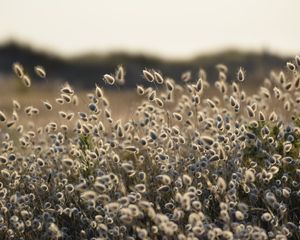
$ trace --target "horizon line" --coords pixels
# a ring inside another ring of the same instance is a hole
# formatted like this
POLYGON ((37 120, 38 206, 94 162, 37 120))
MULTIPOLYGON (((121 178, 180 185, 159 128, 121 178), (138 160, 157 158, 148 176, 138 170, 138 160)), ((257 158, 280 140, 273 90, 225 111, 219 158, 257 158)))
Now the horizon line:
POLYGON ((230 46, 217 48, 205 51, 197 51, 196 53, 189 56, 181 56, 173 57, 163 56, 166 55, 156 52, 144 50, 127 50, 122 48, 110 49, 105 51, 98 49, 89 49, 82 51, 71 53, 63 53, 56 50, 51 47, 41 46, 33 46, 35 44, 24 41, 17 39, 11 38, 9 39, 0 40, 0 46, 16 45, 17 46, 30 49, 34 51, 46 54, 51 56, 55 56, 64 59, 74 59, 88 56, 97 57, 106 57, 118 54, 125 54, 129 56, 141 56, 158 59, 166 61, 190 61, 196 59, 200 57, 204 57, 216 55, 231 52, 235 52, 247 54, 251 53, 258 54, 267 54, 274 55, 285 58, 289 57, 293 57, 297 55, 297 53, 294 54, 286 52, 276 51, 267 47, 257 48, 252 48, 238 47, 230 46))

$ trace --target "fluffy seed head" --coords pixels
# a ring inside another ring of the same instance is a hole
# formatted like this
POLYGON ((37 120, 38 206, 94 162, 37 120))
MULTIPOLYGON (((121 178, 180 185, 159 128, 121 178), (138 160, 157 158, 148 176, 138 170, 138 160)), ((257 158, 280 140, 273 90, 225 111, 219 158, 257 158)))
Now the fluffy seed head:
POLYGON ((144 95, 145 91, 143 87, 138 85, 137 87, 137 91, 138 95, 141 95, 139 96, 144 95))
POLYGON ((243 82, 245 79, 245 70, 244 69, 240 67, 237 74, 237 80, 241 82, 243 82))
POLYGON ((115 79, 112 75, 108 74, 106 74, 103 76, 103 80, 110 85, 113 85, 115 83, 115 79))
POLYGON ((160 73, 159 73, 155 71, 154 70, 154 74, 155 82, 159 84, 163 84, 164 82, 164 80, 160 73))
POLYGON ((263 213, 261 217, 262 220, 267 222, 271 221, 272 217, 270 213, 266 212, 267 213, 263 213))
POLYGON ((115 77, 117 84, 122 85, 125 83, 125 75, 126 73, 124 67, 121 65, 119 65, 116 70, 115 75, 115 77))
POLYGON ((73 164, 74 166, 74 161, 73 160, 69 158, 66 158, 62 160, 62 164, 66 167, 68 168, 72 168, 73 164))
POLYGON ((149 82, 153 82, 155 78, 154 78, 153 74, 149 71, 147 70, 143 70, 143 75, 145 79, 149 82))
POLYGON ((35 73, 41 78, 45 78, 46 77, 46 73, 45 69, 41 66, 35 66, 34 69, 35 73))
POLYGON ((17 62, 13 64, 13 70, 15 74, 18 78, 22 79, 24 74, 24 70, 22 65, 19 63, 17 62))
POLYGON ((43 103, 47 110, 50 110, 48 111, 52 110, 52 105, 47 101, 43 101, 43 103))
POLYGON ((30 87, 31 85, 31 80, 29 76, 27 75, 23 75, 22 80, 23 84, 27 87, 30 87))
POLYGON ((287 68, 291 71, 295 71, 296 68, 294 64, 290 62, 287 62, 286 67, 287 65, 287 68))
POLYGON ((173 116, 177 121, 182 121, 183 118, 182 115, 176 112, 175 113, 174 111, 173 116))
POLYGON ((142 193, 146 192, 146 188, 145 184, 139 184, 135 185, 136 192, 137 191, 139 192, 142 193))
POLYGON ((174 89, 174 85, 172 83, 168 78, 165 83, 168 91, 173 91, 174 89))
POLYGON ((225 180, 221 177, 219 177, 217 181, 217 185, 219 190, 221 191, 219 192, 224 192, 225 191, 227 186, 226 187, 226 183, 225 180))
POLYGON ((93 191, 89 190, 91 191, 86 191, 81 194, 81 198, 84 200, 88 201, 93 200, 95 200, 97 196, 97 193, 93 191))

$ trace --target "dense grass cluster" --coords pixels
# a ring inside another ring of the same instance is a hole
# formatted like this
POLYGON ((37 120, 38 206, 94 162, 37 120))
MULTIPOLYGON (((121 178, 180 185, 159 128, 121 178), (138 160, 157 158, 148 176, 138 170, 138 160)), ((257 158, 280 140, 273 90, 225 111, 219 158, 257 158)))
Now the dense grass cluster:
MULTIPOLYGON (((94 92, 88 95, 89 102, 85 108, 74 112, 68 111, 70 104, 78 104, 78 98, 70 85, 61 87, 56 103, 44 100, 45 110, 57 112, 57 116, 44 126, 36 126, 33 118, 40 117, 38 107, 24 106, 14 99, 12 112, 0 111, 1 142, 0 157, 0 239, 7 239, 192 239, 300 239, 300 162, 299 158, 300 144, 300 93, 299 56, 287 64, 286 72, 271 72, 269 77, 265 79, 256 94, 248 95, 244 88, 245 72, 242 68, 238 70, 236 79, 227 81, 227 67, 221 64, 216 66, 220 78, 210 87, 204 70, 200 70, 196 79, 189 73, 183 74, 181 84, 154 70, 143 70, 143 79, 151 83, 152 87, 137 86, 137 93, 144 99, 129 119, 114 120, 109 103, 102 88, 96 85, 94 92), (29 125, 18 117, 21 110, 33 119, 29 125), (57 111, 56 104, 62 105, 66 111, 57 111), (206 94, 215 87, 215 93, 206 94)), ((125 72, 120 66, 115 74, 107 74, 102 79, 109 85, 124 83, 125 72)), ((30 78, 20 64, 14 64, 14 71, 27 87, 31 86, 30 78)), ((39 65, 35 69, 38 76, 45 78, 47 72, 39 65)))

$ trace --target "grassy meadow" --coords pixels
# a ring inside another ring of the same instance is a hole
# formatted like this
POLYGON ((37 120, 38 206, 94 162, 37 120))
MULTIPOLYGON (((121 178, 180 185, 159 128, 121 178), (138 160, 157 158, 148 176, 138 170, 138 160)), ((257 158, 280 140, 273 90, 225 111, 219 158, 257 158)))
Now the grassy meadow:
POLYGON ((150 239, 174 239, 183 240, 206 239, 300 239, 300 89, 300 60, 298 56, 282 66, 282 70, 273 70, 257 87, 249 87, 247 75, 242 67, 233 72, 222 64, 216 65, 217 81, 210 81, 202 68, 193 75, 185 73, 178 79, 173 79, 154 69, 144 69, 140 74, 144 80, 133 90, 123 90, 121 85, 126 81, 125 69, 120 66, 114 74, 107 73, 92 90, 77 89, 69 84, 51 83, 47 76, 47 70, 40 66, 34 67, 35 75, 29 76, 20 62, 13 65, 15 76, 8 81, 0 81, 0 239, 150 239), (33 84, 32 78, 41 78, 45 84, 33 84), (228 79, 229 72, 236 77, 228 79))

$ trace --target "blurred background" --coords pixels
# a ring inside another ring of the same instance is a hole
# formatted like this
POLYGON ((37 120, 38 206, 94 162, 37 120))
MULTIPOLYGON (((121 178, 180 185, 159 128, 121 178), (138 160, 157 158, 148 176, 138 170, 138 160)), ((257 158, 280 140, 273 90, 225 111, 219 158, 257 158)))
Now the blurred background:
POLYGON ((52 87, 67 82, 78 89, 84 91, 93 88, 95 84, 104 85, 102 78, 105 73, 113 73, 118 65, 122 64, 126 70, 126 81, 124 87, 110 87, 121 95, 121 89, 128 94, 138 84, 143 84, 142 70, 146 68, 159 70, 165 75, 180 81, 181 74, 189 70, 195 79, 200 67, 207 71, 208 80, 212 82, 217 79, 216 63, 225 63, 230 71, 228 80, 233 80, 239 67, 243 66, 246 71, 248 85, 254 86, 268 76, 270 70, 283 68, 287 60, 300 52, 299 10, 300 0, 226 0, 188 0, 184 1, 174 0, 91 0, 87 1, 61 0, 28 0, 24 1, 12 0, 8 1, 0 0, 0 107, 15 96, 20 98, 22 92, 27 99, 29 90, 21 86, 13 75, 11 66, 15 62, 20 62, 32 78, 33 88, 38 87, 41 94, 43 89, 49 92, 52 87), (47 80, 36 77, 33 68, 36 65, 43 65, 47 72, 47 80))

